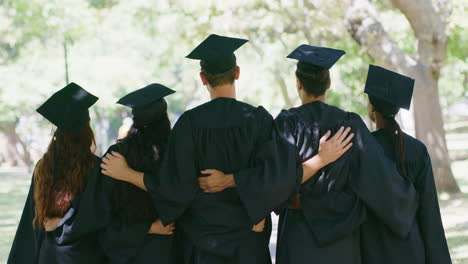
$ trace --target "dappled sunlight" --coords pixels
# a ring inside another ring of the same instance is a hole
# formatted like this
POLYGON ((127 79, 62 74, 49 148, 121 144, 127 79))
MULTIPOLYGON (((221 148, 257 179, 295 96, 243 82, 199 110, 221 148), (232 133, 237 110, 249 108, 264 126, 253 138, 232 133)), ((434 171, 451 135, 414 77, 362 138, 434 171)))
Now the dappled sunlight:
MULTIPOLYGON (((346 54, 330 69, 331 87, 326 94, 326 103, 357 114, 367 121, 368 97, 363 93, 369 64, 376 64, 416 79, 411 111, 401 111, 398 120, 407 134, 416 135, 429 149, 438 190, 449 192, 439 194, 442 217, 454 263, 468 263, 468 112, 468 92, 466 88, 468 66, 466 62, 468 21, 465 0, 452 0, 450 5, 434 7, 435 1, 419 0, 403 1, 347 0, 282 0, 272 1, 250 0, 223 1, 215 0, 135 0, 131 1, 109 0, 76 0, 63 2, 59 0, 0 0, 0 112, 0 263, 5 263, 31 181, 31 173, 21 167, 32 170, 47 148, 55 128, 35 111, 50 95, 72 80, 100 98, 90 110, 91 123, 99 154, 125 135, 131 124, 131 112, 125 107, 116 105, 116 101, 127 93, 154 82, 161 83, 178 92, 168 99, 168 113, 173 125, 183 112, 207 102, 211 98, 199 78, 200 63, 184 58, 195 45, 211 33, 249 39, 248 43, 235 53, 242 75, 235 83, 237 100, 256 106, 262 106, 273 116, 286 109, 299 105, 295 62, 285 58, 298 45, 307 44, 345 50, 346 54), (462 193, 453 194, 457 189, 457 183, 462 193), (450 167, 457 182, 451 176, 450 167)), ((269 242, 273 260, 275 255, 278 217, 272 214, 274 228, 269 242)), ((359 135, 355 141, 356 147, 362 147, 364 143, 359 135)))
POLYGON ((468 221, 464 227, 460 227, 451 229, 447 229, 446 235, 447 239, 449 245, 452 258, 455 263, 465 263, 468 259, 468 221))
POLYGON ((453 172, 460 186, 462 193, 451 195, 445 193, 439 194, 441 211, 444 227, 446 231, 447 240, 453 261, 454 264, 468 263, 468 213, 468 176, 467 172, 468 164, 468 160, 453 162, 452 167, 453 172))

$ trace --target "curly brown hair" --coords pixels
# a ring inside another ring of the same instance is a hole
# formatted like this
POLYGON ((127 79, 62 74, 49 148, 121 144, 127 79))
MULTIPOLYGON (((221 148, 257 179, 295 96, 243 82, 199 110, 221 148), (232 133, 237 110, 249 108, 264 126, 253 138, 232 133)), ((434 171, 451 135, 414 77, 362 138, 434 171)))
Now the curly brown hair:
POLYGON ((88 121, 88 123, 78 132, 65 131, 57 128, 46 152, 40 160, 35 169, 34 174, 35 188, 34 186, 35 216, 33 222, 34 226, 38 226, 45 230, 44 223, 47 218, 59 217, 63 217, 70 207, 70 201, 78 194, 84 190, 90 170, 94 168, 97 164, 97 159, 94 154, 95 148, 95 141, 93 132, 88 121))

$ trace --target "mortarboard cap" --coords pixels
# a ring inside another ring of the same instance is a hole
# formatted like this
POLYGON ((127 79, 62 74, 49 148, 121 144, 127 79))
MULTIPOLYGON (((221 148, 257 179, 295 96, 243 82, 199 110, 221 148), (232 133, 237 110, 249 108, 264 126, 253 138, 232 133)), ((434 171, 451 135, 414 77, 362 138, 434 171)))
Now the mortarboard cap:
POLYGON ((137 108, 142 107, 163 98, 168 95, 176 92, 162 84, 154 83, 145 87, 132 92, 126 95, 117 101, 117 103, 131 108, 137 108))
POLYGON ((73 132, 77 132, 89 121, 89 115, 88 108, 92 106, 98 99, 98 98, 75 83, 72 82, 52 95, 48 100, 39 107, 36 111, 59 128, 60 129, 67 130, 73 132))
POLYGON ((370 65, 368 73, 364 92, 370 96, 386 102, 399 108, 409 109, 413 92, 414 84, 414 79, 383 68, 378 66, 370 65))
POLYGON ((231 69, 236 66, 236 57, 233 52, 243 45, 249 41, 246 39, 234 38, 216 35, 217 34, 211 34, 191 52, 185 57, 191 59, 200 60, 200 63, 202 70, 212 74, 216 74, 225 72, 231 69))
POLYGON ((331 48, 313 46, 302 44, 289 54, 287 58, 295 59, 299 61, 297 65, 298 70, 307 71, 315 71, 325 69, 330 69, 345 53, 345 51, 331 48))
POLYGON ((160 119, 163 116, 167 115, 167 104, 163 97, 167 96, 176 92, 162 84, 154 83, 142 88, 137 90, 126 95, 120 99, 117 103, 128 107, 132 108, 132 113, 134 116, 134 125, 138 127, 142 127, 160 119))

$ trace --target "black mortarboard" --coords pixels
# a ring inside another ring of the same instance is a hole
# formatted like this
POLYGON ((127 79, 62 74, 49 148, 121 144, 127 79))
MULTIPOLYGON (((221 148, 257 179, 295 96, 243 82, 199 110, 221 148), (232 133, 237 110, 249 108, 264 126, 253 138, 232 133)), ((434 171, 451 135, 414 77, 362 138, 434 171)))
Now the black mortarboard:
POLYGON ((315 71, 325 69, 330 69, 345 53, 345 51, 331 48, 313 46, 302 44, 289 54, 287 58, 295 59, 299 61, 297 65, 298 70, 307 71, 315 71))
POLYGON ((36 110, 39 113, 55 125, 60 129, 67 130, 73 132, 77 132, 89 121, 89 115, 88 108, 92 106, 98 99, 98 98, 75 83, 72 82, 54 94, 43 104, 36 110))
POLYGON ((167 96, 176 92, 162 84, 154 83, 145 87, 132 92, 126 95, 120 99, 117 103, 132 108, 132 113, 134 116, 134 125, 138 127, 145 126, 155 121, 159 120, 160 117, 166 115, 167 111, 167 104, 163 97, 167 96))
MULTIPOLYGON (((384 101, 399 108, 409 109, 413 92, 414 84, 414 79, 383 68, 378 66, 370 65, 368 73, 364 92, 368 94, 370 98, 373 97, 384 101)), ((378 109, 378 105, 375 105, 378 109)))
POLYGON ((117 101, 117 103, 131 108, 135 108, 142 107, 173 93, 176 93, 173 90, 161 84, 157 83, 153 83, 145 87, 132 92, 126 95, 117 101))
POLYGON ((236 66, 236 57, 233 52, 236 50, 248 41, 247 39, 234 38, 216 35, 217 34, 211 34, 201 43, 188 55, 185 57, 191 59, 200 60, 200 63, 202 70, 212 74, 216 74, 225 72, 231 69, 236 66))

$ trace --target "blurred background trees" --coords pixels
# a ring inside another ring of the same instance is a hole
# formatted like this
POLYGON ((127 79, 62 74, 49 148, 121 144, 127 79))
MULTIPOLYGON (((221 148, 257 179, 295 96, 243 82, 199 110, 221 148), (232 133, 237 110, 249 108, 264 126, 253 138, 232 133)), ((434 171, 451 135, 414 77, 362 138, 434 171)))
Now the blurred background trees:
POLYGON ((198 79, 199 63, 184 58, 194 46, 211 33, 250 38, 250 42, 237 52, 241 73, 238 89, 239 99, 255 105, 263 105, 275 116, 281 109, 298 105, 294 76, 295 62, 284 58, 294 48, 303 43, 342 49, 348 53, 332 68, 332 85, 327 102, 366 117, 367 97, 362 93, 369 63, 377 64, 416 78, 416 85, 412 112, 403 112, 399 117, 405 131, 414 134, 428 145, 432 158, 440 191, 458 192, 458 188, 450 170, 450 160, 468 158, 468 93, 467 89, 468 21, 464 17, 468 4, 462 0, 421 0, 413 1, 391 0, 277 0, 268 1, 250 0, 227 1, 203 0, 126 1, 112 0, 0 0, 0 131, 4 136, 0 138, 0 163, 32 167, 50 140, 52 127, 33 111, 52 93, 65 85, 68 80, 78 83, 102 99, 92 108, 92 120, 100 152, 104 151, 116 138, 123 119, 130 114, 127 109, 115 105, 115 101, 126 93, 152 82, 160 82, 176 90, 176 94, 169 96, 171 117, 174 121, 180 113, 209 99, 198 79))

